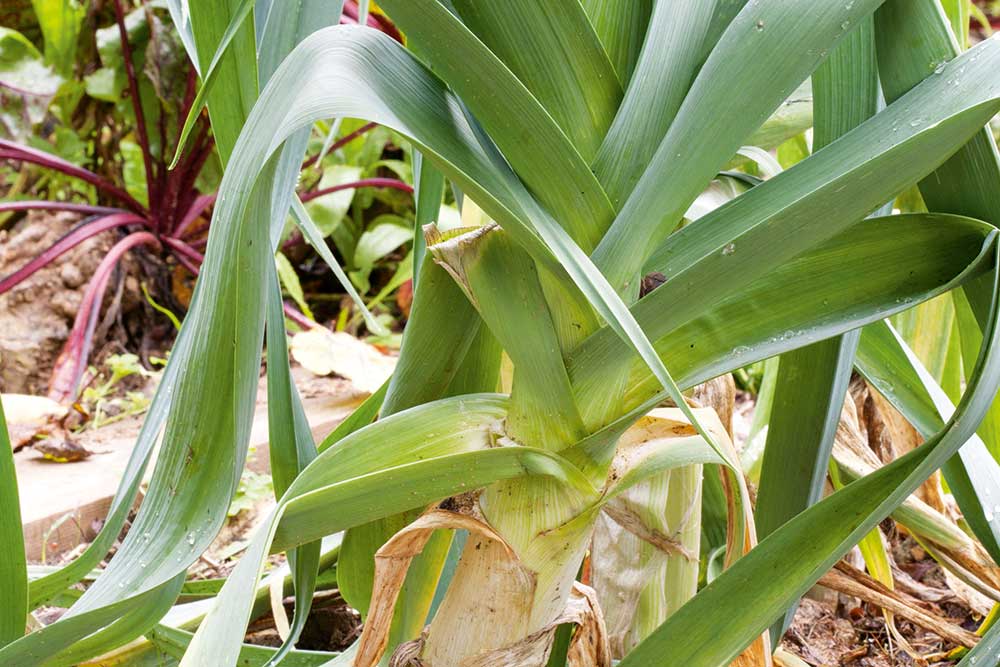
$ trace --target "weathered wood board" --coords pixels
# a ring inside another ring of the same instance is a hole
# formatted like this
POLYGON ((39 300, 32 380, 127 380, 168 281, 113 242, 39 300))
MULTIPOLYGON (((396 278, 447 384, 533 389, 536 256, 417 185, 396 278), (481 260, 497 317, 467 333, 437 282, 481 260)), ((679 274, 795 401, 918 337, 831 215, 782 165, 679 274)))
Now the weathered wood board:
MULTIPOLYGON (((45 459, 28 447, 14 455, 18 480, 26 551, 30 561, 38 562, 48 560, 93 538, 107 513, 132 450, 142 417, 134 417, 79 436, 81 444, 96 453, 86 460, 69 463, 57 463, 45 459)), ((346 381, 314 377, 315 382, 298 383, 303 396, 303 403, 316 440, 327 434, 366 397, 346 381)), ((246 466, 256 472, 266 472, 269 466, 266 403, 259 400, 250 441, 251 453, 246 466)))

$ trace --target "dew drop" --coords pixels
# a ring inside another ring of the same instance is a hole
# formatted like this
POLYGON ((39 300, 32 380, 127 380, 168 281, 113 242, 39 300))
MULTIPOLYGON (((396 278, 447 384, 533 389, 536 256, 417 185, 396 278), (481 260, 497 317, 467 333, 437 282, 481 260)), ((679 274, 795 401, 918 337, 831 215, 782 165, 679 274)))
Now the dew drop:
POLYGON ((189 546, 194 546, 195 542, 195 538, 194 533, 188 533, 187 538, 187 542, 189 546))
POLYGON ((725 245, 722 250, 722 255, 727 256, 731 256, 736 250, 734 242, 730 242, 725 245))
POLYGON ((841 23, 841 29, 846 31, 849 27, 850 25, 850 21, 846 20, 841 23))
POLYGON ((934 73, 936 74, 940 74, 944 71, 946 64, 944 61, 939 62, 934 68, 934 73))
POLYGON ((763 31, 765 26, 765 24, 763 20, 757 20, 756 24, 755 25, 757 31, 763 31))

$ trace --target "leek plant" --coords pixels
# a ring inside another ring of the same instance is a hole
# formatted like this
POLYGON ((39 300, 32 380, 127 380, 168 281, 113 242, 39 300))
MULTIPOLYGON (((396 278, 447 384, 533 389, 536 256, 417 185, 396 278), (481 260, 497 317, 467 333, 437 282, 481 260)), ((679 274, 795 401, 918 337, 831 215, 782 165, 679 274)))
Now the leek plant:
MULTIPOLYGON (((960 54, 938 0, 752 0, 381 0, 377 6, 406 36, 406 46, 367 26, 335 26, 340 3, 231 0, 207 3, 167 2, 199 69, 217 146, 226 165, 198 288, 105 529, 86 553, 65 568, 29 582, 30 609, 56 598, 100 561, 122 525, 158 436, 161 449, 139 514, 110 564, 60 620, 0 647, 3 665, 77 664, 144 635, 169 644, 182 665, 288 664, 461 666, 570 664, 687 665, 770 664, 769 627, 850 548, 893 511, 931 523, 907 498, 941 466, 977 538, 994 560, 998 555, 996 462, 976 433, 1000 386, 997 310, 1000 159, 984 126, 1000 109, 1000 42, 990 39, 960 54), (389 382, 321 443, 312 441, 288 368, 274 258, 289 210, 307 240, 323 245, 293 189, 309 128, 315 120, 345 117, 380 123, 409 138, 421 156, 416 170, 415 295, 397 369, 389 382), (191 635, 158 623, 185 590, 185 572, 219 531, 246 455, 266 323, 272 463, 279 502, 191 635), (847 379, 854 365, 926 435, 925 444, 883 467, 856 465, 846 487, 819 501, 847 379), (754 362, 786 353, 775 406, 809 434, 769 436, 757 516, 729 433, 725 380, 704 384, 754 362), (968 301, 966 389, 953 407, 883 320, 947 292, 968 301), (815 153, 777 175, 731 190, 731 200, 695 219, 690 207, 738 154, 755 156, 803 130, 779 111, 811 75, 816 98, 815 153), (345 530, 335 557, 339 589, 366 618, 361 640, 339 656, 294 650, 328 552, 320 540, 345 530), (268 554, 287 551, 297 605, 282 649, 262 651, 242 644, 248 621, 261 613, 259 577, 268 554), (434 224, 447 181, 460 193, 468 228, 442 229, 434 224), (881 207, 916 183, 928 210, 895 215, 881 207), (721 547, 723 570, 698 590, 697 563, 705 546, 721 547), (798 386, 806 408, 789 406, 788 386, 798 386)), ((24 606, 9 606, 2 627, 16 626, 24 606)), ((997 655, 992 635, 970 657, 997 655)))

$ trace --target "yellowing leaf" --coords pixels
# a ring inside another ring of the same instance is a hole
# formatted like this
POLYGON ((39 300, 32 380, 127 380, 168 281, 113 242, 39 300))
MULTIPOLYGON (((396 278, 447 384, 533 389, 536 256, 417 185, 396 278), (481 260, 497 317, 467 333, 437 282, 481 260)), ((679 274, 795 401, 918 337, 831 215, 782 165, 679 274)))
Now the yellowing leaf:
POLYGON ((377 349, 346 333, 340 332, 332 332, 326 329, 317 327, 294 335, 290 342, 291 356, 305 368, 318 375, 337 374, 349 380, 360 389, 370 392, 376 391, 391 374, 395 367, 396 359, 380 353, 377 349))

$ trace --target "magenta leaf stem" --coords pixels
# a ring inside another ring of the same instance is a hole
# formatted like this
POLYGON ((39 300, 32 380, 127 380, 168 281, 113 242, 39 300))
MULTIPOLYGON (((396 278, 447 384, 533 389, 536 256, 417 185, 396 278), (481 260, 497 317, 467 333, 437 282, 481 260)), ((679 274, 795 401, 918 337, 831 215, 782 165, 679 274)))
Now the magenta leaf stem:
POLYGON ((306 202, 328 194, 349 189, 355 189, 365 187, 372 187, 389 188, 413 194, 413 187, 405 182, 397 179, 376 177, 341 184, 301 194, 300 198, 302 202, 306 202))
POLYGON ((50 380, 49 395, 53 400, 63 401, 75 397, 88 360, 92 339, 106 288, 112 272, 124 254, 138 245, 149 245, 158 249, 161 241, 152 233, 145 230, 128 235, 113 246, 99 264, 86 288, 72 328, 66 343, 57 360, 50 380))
POLYGON ((63 254, 87 239, 114 228, 135 224, 146 224, 144 219, 131 213, 125 212, 118 212, 80 225, 70 231, 19 269, 0 280, 0 294, 5 293, 63 254))

